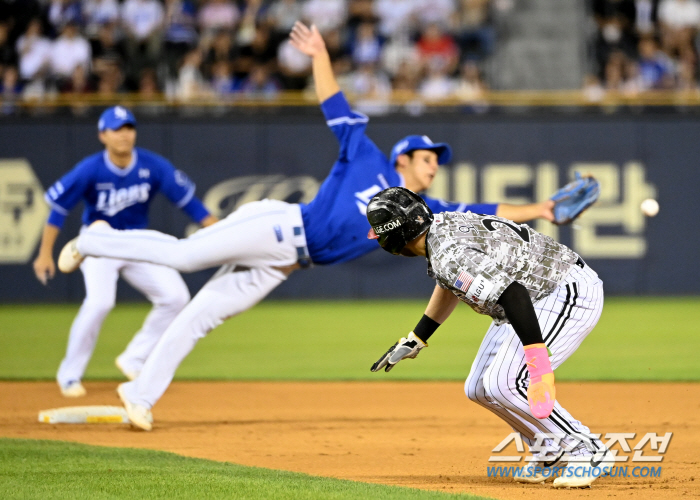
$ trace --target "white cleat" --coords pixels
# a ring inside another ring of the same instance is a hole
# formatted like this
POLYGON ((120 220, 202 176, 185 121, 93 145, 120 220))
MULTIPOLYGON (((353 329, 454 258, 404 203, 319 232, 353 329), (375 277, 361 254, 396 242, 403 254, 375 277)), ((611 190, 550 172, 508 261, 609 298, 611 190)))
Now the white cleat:
POLYGON ((571 458, 567 466, 553 484, 554 488, 588 488, 597 478, 610 474, 615 464, 614 458, 608 449, 604 448, 603 452, 592 455, 587 455, 583 461, 579 458, 575 457, 571 458))
POLYGON ((80 380, 73 380, 64 385, 59 384, 60 391, 64 397, 71 398, 76 398, 85 396, 87 392, 80 380))
POLYGON ((135 370, 131 370, 127 368, 125 364, 121 360, 119 356, 115 360, 115 365, 122 373, 128 380, 132 381, 138 377, 139 371, 135 370))
POLYGON ((76 271, 80 266, 84 259, 84 257, 77 251, 77 244, 78 236, 69 241, 62 249, 58 258, 57 265, 60 271, 67 274, 76 271))
POLYGON ((132 425, 146 431, 151 431, 153 420, 151 410, 141 405, 135 404, 129 401, 124 394, 123 389, 124 384, 120 384, 117 389, 117 393, 123 404, 132 425))
MULTIPOLYGON (((69 241, 62 249, 59 255, 57 264, 60 271, 67 274, 73 272, 79 268, 85 257, 86 256, 81 255, 77 248, 77 244, 78 236, 69 241)), ((101 220, 97 220, 90 225, 88 229, 98 229, 105 226, 110 227, 108 222, 101 220)))
POLYGON ((557 470, 562 470, 559 463, 565 453, 563 450, 556 456, 552 457, 540 456, 536 455, 533 460, 522 467, 519 474, 515 476, 514 481, 521 483, 528 483, 533 484, 542 483, 549 479, 554 477, 557 470))

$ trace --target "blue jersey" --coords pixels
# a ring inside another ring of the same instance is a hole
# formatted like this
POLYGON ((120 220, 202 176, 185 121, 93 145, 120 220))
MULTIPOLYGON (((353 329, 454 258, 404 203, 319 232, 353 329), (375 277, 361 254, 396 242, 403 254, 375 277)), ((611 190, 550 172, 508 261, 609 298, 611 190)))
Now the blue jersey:
POLYGON ((194 196, 195 184, 182 172, 175 169, 171 163, 161 156, 142 148, 134 148, 132 164, 124 168, 119 168, 110 161, 106 151, 94 154, 84 159, 48 189, 45 198, 52 208, 48 222, 60 228, 69 212, 80 200, 84 200, 83 224, 88 225, 96 220, 106 220, 114 229, 140 229, 148 227, 148 211, 150 203, 158 191, 162 192, 170 201, 188 214, 195 222, 199 222, 210 214, 199 199, 194 196))
MULTIPOLYGON (((301 209, 310 257, 315 264, 335 264, 355 259, 379 247, 376 241, 367 238, 370 227, 366 217, 366 208, 371 198, 380 191, 390 187, 403 186, 403 179, 384 154, 364 133, 369 119, 365 115, 352 111, 343 94, 339 92, 322 103, 321 107, 327 120, 328 125, 339 140, 340 146, 339 156, 315 197, 310 203, 301 205, 301 209)), ((498 204, 470 205, 450 202, 423 196, 429 207, 436 213, 447 211, 470 211, 487 215, 495 215, 498 204)))

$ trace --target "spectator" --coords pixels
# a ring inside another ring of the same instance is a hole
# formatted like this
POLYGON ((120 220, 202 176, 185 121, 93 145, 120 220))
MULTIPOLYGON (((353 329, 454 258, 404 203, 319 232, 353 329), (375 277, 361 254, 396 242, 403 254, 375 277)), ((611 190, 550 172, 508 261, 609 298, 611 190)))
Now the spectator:
POLYGON ((274 77, 270 71, 268 66, 263 64, 255 64, 251 69, 248 77, 244 80, 240 86, 239 92, 245 96, 263 98, 275 98, 279 93, 281 88, 279 83, 274 77))
POLYGON ((378 18, 375 14, 373 0, 350 0, 348 4, 348 15, 347 26, 349 30, 353 31, 361 24, 366 22, 377 23, 378 18))
POLYGON ((624 89, 624 83, 625 65, 627 58, 622 51, 615 51, 610 54, 605 66, 605 87, 607 91, 619 92, 624 89))
POLYGON ((52 75, 55 79, 60 89, 65 80, 71 79, 77 67, 81 66, 86 70, 90 68, 91 58, 91 48, 89 43, 84 37, 80 35, 79 26, 74 21, 69 21, 64 27, 60 36, 53 42, 50 53, 50 66, 52 75))
POLYGON ((106 24, 116 24, 119 20, 119 5, 117 0, 85 0, 83 6, 83 16, 85 24, 84 32, 88 39, 92 40, 99 37, 100 28, 106 24))
POLYGON ((89 74, 87 69, 80 65, 75 67, 70 79, 63 81, 59 90, 62 94, 71 94, 73 98, 70 108, 72 114, 76 116, 84 116, 89 110, 89 104, 79 98, 86 94, 92 93, 94 89, 89 80, 89 74))
POLYGON ((364 22, 358 26, 353 40, 351 46, 352 61, 357 66, 365 64, 370 64, 374 65, 379 62, 381 55, 381 41, 376 31, 374 23, 364 22))
POLYGON ((335 75, 342 79, 345 76, 352 70, 352 62, 347 48, 344 42, 342 32, 340 29, 328 31, 324 36, 326 46, 335 75))
POLYGON ((373 64, 366 64, 359 67, 354 73, 350 75, 350 90, 356 96, 355 109, 369 115, 380 115, 385 114, 390 111, 391 85, 389 78, 373 64))
POLYGON ((126 49, 122 41, 117 39, 117 28, 115 23, 108 23, 100 26, 96 39, 91 41, 91 49, 93 58, 92 63, 92 69, 95 74, 100 75, 104 70, 106 65, 114 63, 122 66, 126 58, 126 49))
POLYGON ((267 9, 263 4, 263 0, 244 0, 244 6, 241 12, 241 17, 238 28, 236 41, 239 46, 246 46, 251 44, 256 36, 256 29, 263 24, 263 20, 267 9))
POLYGON ((396 93, 405 95, 417 92, 420 81, 421 73, 419 66, 411 63, 405 59, 397 68, 393 75, 392 88, 396 93))
POLYGON ((211 78, 213 74, 213 69, 214 65, 220 62, 224 62, 228 65, 234 62, 236 55, 236 50, 233 42, 233 38, 231 32, 227 30, 221 30, 215 34, 210 46, 206 53, 206 56, 203 63, 203 70, 205 75, 211 78))
POLYGON ((461 0, 461 7, 458 17, 457 37, 461 52, 461 56, 462 60, 469 59, 481 60, 487 57, 493 52, 495 41, 495 36, 491 8, 491 0, 461 0))
POLYGON ((462 64, 460 74, 454 89, 454 95, 462 101, 476 103, 483 102, 487 88, 481 77, 481 73, 477 64, 472 61, 467 61, 462 64))
POLYGON ((431 24, 439 24, 443 30, 450 32, 455 28, 455 16, 457 11, 455 3, 455 0, 415 0, 415 16, 419 23, 418 30, 422 29, 431 24))
POLYGON ((237 7, 229 0, 208 0, 200 10, 198 16, 198 22, 203 39, 203 45, 207 47, 211 38, 219 31, 224 30, 228 30, 232 32, 236 27, 240 18, 240 13, 237 7))
POLYGON ((347 10, 344 0, 306 0, 302 6, 303 17, 307 22, 307 24, 314 24, 322 34, 343 27, 347 19, 347 10))
POLYGON ((680 56, 693 51, 693 43, 700 21, 700 3, 696 0, 664 0, 659 4, 658 15, 660 24, 661 40, 663 49, 669 56, 680 56))
POLYGON ((379 31, 382 36, 386 38, 393 38, 397 36, 404 35, 411 36, 415 30, 415 19, 417 7, 417 0, 375 0, 374 7, 375 13, 379 19, 379 31))
POLYGON ((231 62, 222 58, 214 63, 211 68, 211 86, 214 92, 219 96, 228 96, 235 92, 236 88, 231 62))
POLYGON ((97 93, 103 100, 111 100, 116 98, 117 96, 123 89, 124 76, 122 71, 120 65, 113 61, 111 62, 106 62, 103 71, 98 76, 97 93))
POLYGON ((417 70, 422 72, 421 65, 421 59, 415 44, 412 43, 407 34, 401 34, 394 37, 387 43, 383 46, 382 55, 382 67, 393 77, 398 74, 400 68, 407 64, 419 69, 417 70))
POLYGON ((17 55, 14 48, 10 42, 9 37, 9 26, 7 22, 0 22, 0 73, 2 73, 3 69, 7 67, 15 67, 17 63, 17 55))
POLYGON ((277 49, 273 44, 270 36, 270 32, 268 26, 260 25, 255 29, 253 38, 250 43, 240 46, 238 52, 236 60, 236 79, 247 79, 251 69, 255 65, 266 65, 273 69, 277 53, 277 49))
POLYGON ((280 41, 286 38, 291 30, 295 22, 302 18, 302 6, 299 0, 280 0, 272 3, 266 13, 266 20, 272 31, 273 38, 280 41))
POLYGON ((199 49, 193 49, 185 55, 183 63, 179 71, 178 78, 178 96, 181 100, 186 101, 194 100, 211 95, 211 90, 203 76, 201 71, 202 57, 199 49))
POLYGON ((442 64, 434 62, 428 65, 427 71, 427 75, 421 83, 419 89, 419 93, 424 100, 431 101, 436 101, 445 99, 452 95, 455 89, 454 81, 450 77, 445 66, 442 64))
POLYGON ((643 90, 656 89, 667 89, 673 87, 673 74, 671 68, 671 62, 665 54, 659 50, 657 43, 652 37, 645 37, 640 40, 639 45, 639 70, 641 81, 643 86, 643 90))
POLYGON ((277 56, 278 69, 284 88, 290 90, 303 90, 306 86, 308 77, 311 73, 311 59, 293 47, 287 39, 279 45, 277 56))
POLYGON ((52 48, 51 41, 42 35, 42 26, 41 22, 38 18, 34 18, 29 23, 26 31, 18 40, 16 46, 19 62, 19 73, 21 81, 33 88, 35 92, 43 93, 44 85, 44 79, 47 75, 50 62, 50 56, 52 48))
POLYGON ((454 73, 459 63, 459 50, 453 38, 442 29, 440 25, 436 23, 432 23, 426 27, 416 45, 423 66, 431 71, 444 70, 446 74, 450 75, 454 73))
POLYGON ((636 20, 636 8, 634 0, 593 0, 593 10, 598 29, 594 45, 595 59, 601 75, 605 72, 608 59, 613 52, 622 52, 626 57, 634 58, 636 54, 637 36, 634 28, 636 20))
POLYGON ((0 112, 5 115, 11 114, 16 111, 16 103, 19 99, 22 89, 17 69, 13 66, 5 66, 2 72, 2 79, 0 82, 0 100, 2 101, 2 105, 0 108, 0 112))
MULTIPOLYGON (((162 4, 157 0, 125 0, 122 6, 122 23, 126 36, 126 47, 128 56, 126 70, 126 76, 128 80, 137 81, 141 71, 144 67, 156 65, 159 60, 161 51, 162 33, 164 18, 164 10, 162 4)), ((132 82, 133 87, 137 86, 132 82)))
POLYGON ((56 33, 62 33, 66 24, 71 23, 78 25, 82 25, 83 22, 82 7, 80 0, 51 0, 48 13, 48 18, 56 33))
POLYGON ((194 4, 191 0, 166 0, 164 12, 164 34, 163 36, 164 44, 163 48, 166 62, 168 68, 169 76, 174 77, 177 73, 177 69, 180 65, 182 59, 187 52, 197 46, 199 36, 196 30, 196 8, 194 4))
POLYGON ((156 72, 154 68, 147 67, 142 70, 139 80, 138 94, 140 102, 137 108, 141 115, 146 114, 152 116, 156 116, 162 114, 166 109, 164 104, 159 101, 160 93, 160 89, 156 72))

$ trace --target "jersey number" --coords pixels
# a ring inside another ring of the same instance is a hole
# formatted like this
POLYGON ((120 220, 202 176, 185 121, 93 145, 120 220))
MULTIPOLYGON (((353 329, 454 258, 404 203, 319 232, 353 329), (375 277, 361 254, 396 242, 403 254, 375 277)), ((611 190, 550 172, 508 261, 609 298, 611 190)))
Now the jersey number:
POLYGON ((530 238, 529 233, 527 227, 519 226, 513 223, 506 222, 502 220, 485 218, 487 219, 482 219, 482 223, 486 229, 493 232, 497 229, 493 224, 496 223, 506 226, 512 230, 523 240, 530 243, 530 238))

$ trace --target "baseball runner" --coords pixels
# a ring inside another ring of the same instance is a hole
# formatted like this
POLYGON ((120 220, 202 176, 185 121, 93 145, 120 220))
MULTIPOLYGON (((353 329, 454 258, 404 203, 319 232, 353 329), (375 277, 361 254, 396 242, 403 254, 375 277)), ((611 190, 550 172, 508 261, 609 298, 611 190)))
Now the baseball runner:
MULTIPOLYGON (((143 148, 135 148, 136 120, 129 110, 119 105, 103 111, 98 123, 99 138, 106 150, 85 158, 51 187, 45 197, 52 209, 43 232, 39 253, 33 265, 36 276, 44 284, 54 276, 53 248, 58 235, 70 210, 82 199, 85 205, 82 219, 84 227, 100 219, 119 229, 139 229, 148 226, 148 207, 158 190, 194 220, 205 226, 217 221, 194 195, 195 186, 184 173, 176 169, 165 159, 143 148)), ((116 361, 117 366, 130 379, 136 377, 154 346, 171 321, 189 301, 189 290, 176 270, 164 266, 118 259, 88 258, 81 265, 85 283, 86 296, 70 330, 67 351, 58 371, 57 381, 63 396, 78 397, 86 393, 81 380, 94 348, 103 321, 115 303, 117 279, 120 275, 153 303, 153 308, 139 331, 116 361)))
POLYGON ((428 275, 437 282, 425 313, 413 331, 399 341, 372 366, 371 371, 390 370, 402 359, 416 357, 436 330, 449 316, 460 300, 479 313, 494 318, 480 347, 465 384, 466 396, 505 420, 537 452, 521 475, 524 482, 544 482, 547 476, 536 468, 555 465, 560 459, 568 459, 569 465, 554 482, 554 487, 587 487, 598 477, 592 470, 609 471, 614 461, 602 442, 591 435, 590 430, 557 403, 553 371, 574 352, 597 323, 603 308, 603 285, 597 274, 571 249, 530 228, 499 217, 472 213, 444 212, 436 215, 418 195, 404 188, 396 187, 379 192, 368 204, 367 217, 372 227, 367 239, 376 239, 384 250, 397 255, 424 256, 428 262, 428 275), (544 447, 537 441, 538 435, 546 437, 544 447))
MULTIPOLYGON (((246 311, 266 296, 295 270, 315 265, 330 265, 349 261, 376 249, 376 245, 365 238, 369 226, 365 216, 366 206, 372 196, 387 187, 403 185, 420 193, 429 187, 440 165, 450 161, 451 149, 447 144, 434 143, 424 136, 408 136, 393 146, 389 160, 365 134, 368 118, 352 110, 336 82, 322 37, 317 30, 297 23, 290 35, 293 45, 312 58, 316 91, 328 125, 340 143, 339 156, 315 197, 309 204, 291 204, 274 200, 265 200, 246 204, 218 223, 198 231, 186 239, 181 240, 152 231, 117 231, 104 224, 95 224, 63 249, 58 266, 66 273, 77 267, 83 256, 103 256, 162 264, 186 272, 217 266, 223 266, 196 295, 171 324, 146 362, 138 378, 119 387, 118 391, 133 424, 147 431, 152 427, 151 409, 168 387, 178 366, 194 347, 197 341, 228 318, 246 311)), ((468 205, 425 197, 427 203, 436 210, 474 211, 524 221, 539 217, 554 221, 554 201, 519 206, 490 204, 468 205)))

